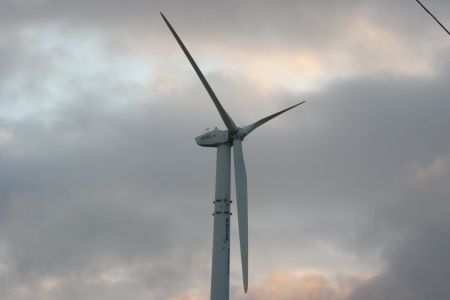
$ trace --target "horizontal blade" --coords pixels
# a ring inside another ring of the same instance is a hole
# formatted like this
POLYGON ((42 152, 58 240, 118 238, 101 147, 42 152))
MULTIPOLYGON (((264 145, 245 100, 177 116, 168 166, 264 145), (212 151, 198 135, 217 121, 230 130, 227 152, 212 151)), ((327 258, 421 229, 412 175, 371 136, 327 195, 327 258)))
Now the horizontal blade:
POLYGON ((237 131, 237 127, 234 122, 222 106, 212 89, 204 76, 194 60, 181 40, 171 25, 161 11, 161 15, 167 25, 181 48, 191 64, 198 76, 210 96, 227 128, 233 133, 237 131))
POLYGON ((238 220, 239 234, 242 268, 244 291, 247 292, 248 286, 248 218, 247 195, 247 178, 244 160, 241 140, 237 139, 233 141, 233 150, 234 162, 235 178, 237 206, 238 220))
POLYGON ((258 127, 278 116, 306 102, 307 101, 303 101, 301 102, 296 104, 278 112, 268 116, 254 123, 244 127, 239 130, 239 138, 243 138, 258 127))

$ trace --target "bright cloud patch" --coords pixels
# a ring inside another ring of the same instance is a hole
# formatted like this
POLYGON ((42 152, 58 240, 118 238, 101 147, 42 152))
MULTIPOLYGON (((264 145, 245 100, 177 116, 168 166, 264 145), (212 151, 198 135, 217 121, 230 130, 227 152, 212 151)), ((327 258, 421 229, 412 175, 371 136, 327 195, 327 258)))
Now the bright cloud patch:
POLYGON ((241 294, 239 299, 247 299, 254 300, 258 299, 297 300, 342 300, 347 298, 356 286, 358 286, 370 278, 367 276, 343 277, 334 279, 330 279, 320 274, 316 273, 303 274, 299 275, 291 273, 277 272, 270 278, 258 284, 251 287, 247 296, 241 294))
POLYGON ((68 33, 51 26, 35 26, 24 29, 21 33, 22 53, 21 61, 15 69, 1 85, 0 96, 5 100, 0 103, 0 117, 6 120, 21 120, 29 118, 50 122, 56 118, 58 110, 82 98, 91 97, 93 102, 99 93, 109 95, 110 106, 121 106, 137 99, 144 100, 145 84, 149 81, 152 67, 148 62, 130 54, 113 52, 109 50, 106 38, 94 32, 76 32, 68 33))
POLYGON ((450 168, 450 156, 449 155, 441 157, 435 157, 432 162, 428 164, 422 165, 415 161, 408 166, 408 168, 412 174, 413 178, 418 182, 423 183, 431 182, 435 180, 438 180, 445 177, 449 174, 450 168))

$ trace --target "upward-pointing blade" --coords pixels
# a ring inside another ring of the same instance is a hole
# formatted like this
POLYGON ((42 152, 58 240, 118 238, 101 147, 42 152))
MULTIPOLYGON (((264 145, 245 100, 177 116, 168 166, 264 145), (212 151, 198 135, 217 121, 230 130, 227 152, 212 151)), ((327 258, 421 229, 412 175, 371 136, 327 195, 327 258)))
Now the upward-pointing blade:
POLYGON ((240 247, 242 266, 243 279, 244 291, 247 292, 248 284, 248 218, 247 195, 247 178, 242 147, 242 141, 236 138, 233 142, 233 149, 234 163, 235 177, 236 193, 237 205, 238 221, 239 233, 240 247))
POLYGON ((222 106, 212 89, 204 76, 194 60, 181 40, 171 25, 161 11, 161 15, 167 25, 174 36, 176 40, 191 64, 205 88, 210 96, 227 128, 231 133, 235 133, 237 131, 237 127, 234 122, 222 106))
POLYGON ((241 139, 243 138, 255 129, 260 126, 274 118, 289 110, 290 110, 306 102, 307 101, 303 101, 301 102, 296 104, 278 112, 268 116, 252 124, 246 126, 240 129, 238 134, 241 139))

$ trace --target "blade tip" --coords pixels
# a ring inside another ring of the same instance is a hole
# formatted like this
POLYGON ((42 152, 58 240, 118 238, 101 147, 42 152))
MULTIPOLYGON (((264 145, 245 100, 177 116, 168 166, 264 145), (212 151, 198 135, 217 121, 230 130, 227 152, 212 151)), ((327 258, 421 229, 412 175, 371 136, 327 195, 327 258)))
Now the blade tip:
POLYGON ((166 23, 168 22, 164 14, 160 11, 160 14, 166 23))
POLYGON ((248 275, 245 275, 244 277, 243 284, 244 288, 244 292, 247 293, 248 289, 248 275))

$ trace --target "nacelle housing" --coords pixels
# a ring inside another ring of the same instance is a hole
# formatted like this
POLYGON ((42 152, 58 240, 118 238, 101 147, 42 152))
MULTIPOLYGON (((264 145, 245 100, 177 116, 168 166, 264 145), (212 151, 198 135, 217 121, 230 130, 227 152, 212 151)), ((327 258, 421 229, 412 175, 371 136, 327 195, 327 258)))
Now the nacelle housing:
POLYGON ((229 136, 228 130, 218 130, 216 127, 213 131, 209 131, 195 138, 196 143, 201 146, 204 147, 215 147, 221 144, 223 144, 228 143, 230 139, 229 136))

